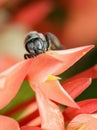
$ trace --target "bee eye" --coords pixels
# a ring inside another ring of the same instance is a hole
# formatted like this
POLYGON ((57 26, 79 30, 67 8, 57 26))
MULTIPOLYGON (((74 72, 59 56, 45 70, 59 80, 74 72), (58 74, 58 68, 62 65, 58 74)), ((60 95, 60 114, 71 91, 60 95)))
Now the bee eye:
POLYGON ((34 44, 31 42, 30 42, 26 44, 26 49, 27 47, 28 52, 32 52, 33 50, 34 44))
POLYGON ((27 42, 31 41, 32 37, 32 35, 30 34, 28 34, 25 39, 25 43, 29 43, 27 42))
POLYGON ((43 48, 43 43, 42 39, 35 39, 34 42, 36 48, 41 49, 43 48))

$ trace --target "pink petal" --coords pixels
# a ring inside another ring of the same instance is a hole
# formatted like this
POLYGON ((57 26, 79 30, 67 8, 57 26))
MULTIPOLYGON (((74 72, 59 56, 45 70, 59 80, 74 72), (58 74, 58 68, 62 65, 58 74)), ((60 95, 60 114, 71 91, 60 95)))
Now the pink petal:
POLYGON ((83 114, 87 113, 90 114, 95 112, 96 110, 97 112, 97 99, 88 99, 83 101, 77 102, 80 107, 80 109, 69 108, 65 109, 65 111, 63 113, 64 117, 66 122, 70 121, 70 120, 79 114, 83 113, 83 114))
POLYGON ((7 69, 18 62, 18 60, 13 57, 7 56, 1 56, 0 59, 0 72, 5 71, 3 70, 7 69))
POLYGON ((67 92, 69 93, 72 98, 75 98, 81 94, 91 83, 91 78, 85 78, 81 77, 83 78, 77 78, 79 79, 75 78, 76 79, 71 78, 68 80, 63 82, 62 85, 67 92))
POLYGON ((46 81, 45 83, 41 84, 40 89, 41 87, 41 89, 49 99, 51 99, 61 104, 62 104, 73 107, 78 108, 80 108, 78 106, 71 97, 65 90, 61 85, 59 82, 60 81, 54 80, 52 81, 46 81))
POLYGON ((50 12, 52 7, 51 6, 50 2, 48 1, 43 1, 39 2, 40 1, 33 3, 34 2, 31 3, 20 11, 19 11, 18 15, 17 13, 16 16, 11 20, 14 22, 18 23, 27 27, 30 27, 31 29, 31 27, 36 25, 46 17, 49 12, 50 12), (38 14, 38 18, 37 16, 38 14))
POLYGON ((28 72, 31 65, 32 60, 31 59, 29 60, 25 60, 16 64, 10 68, 5 71, 1 73, 0 74, 0 109, 7 105, 15 96, 17 93, 24 79, 28 72))
POLYGON ((39 85, 39 83, 41 83, 45 81, 49 75, 50 75, 56 71, 58 67, 59 68, 62 64, 62 62, 50 56, 45 54, 42 54, 34 58, 31 68, 28 75, 28 80, 29 80, 32 87, 34 90, 33 86, 35 85, 39 85))
POLYGON ((18 123, 13 119, 5 116, 1 116, 0 114, 0 130, 20 130, 18 123))
POLYGON ((48 51, 47 54, 48 54, 62 61, 63 61, 63 66, 62 66, 59 68, 57 70, 54 74, 57 75, 63 72, 69 68, 75 63, 89 51, 95 46, 93 45, 88 45, 90 46, 85 46, 72 49, 65 50, 55 51, 48 51))
POLYGON ((76 130, 81 127, 83 127, 83 130, 96 130, 97 128, 97 118, 96 118, 90 114, 81 114, 77 116, 68 124, 70 125, 68 125, 66 130, 76 130))
POLYGON ((60 111, 58 106, 49 100, 42 92, 39 88, 40 87, 36 87, 36 96, 39 108, 41 120, 42 128, 50 130, 52 129, 53 130, 65 130, 64 125, 64 121, 61 111, 60 111))
POLYGON ((23 110, 23 111, 19 116, 18 114, 17 120, 19 121, 19 125, 21 126, 28 125, 32 126, 30 125, 35 126, 40 126, 41 123, 40 120, 38 108, 36 101, 36 100, 37 99, 33 98, 27 101, 22 103, 9 111, 5 113, 4 114, 4 115, 12 117, 14 115, 15 115, 23 110))
POLYGON ((30 126, 24 126, 19 130, 45 130, 40 128, 39 127, 31 126, 30 126))

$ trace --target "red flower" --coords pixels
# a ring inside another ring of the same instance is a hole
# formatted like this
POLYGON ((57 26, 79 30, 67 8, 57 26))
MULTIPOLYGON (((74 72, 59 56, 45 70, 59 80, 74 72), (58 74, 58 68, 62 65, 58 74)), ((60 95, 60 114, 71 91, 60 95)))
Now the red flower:
MULTIPOLYGON (((94 66, 89 69, 74 76, 66 81, 62 83, 62 85, 65 89, 71 96, 74 99, 78 96, 86 89, 88 88, 92 81, 92 78, 97 78, 97 65, 94 66), (77 84, 74 84, 75 83, 77 84)), ((93 99, 89 99, 77 102, 77 103, 80 107, 80 109, 72 108, 69 107, 65 109, 63 113, 65 121, 65 122, 69 122, 71 120, 76 116, 79 114, 83 114, 81 113, 85 114, 86 113, 91 114, 97 111, 97 99, 95 98, 93 99)))
MULTIPOLYGON (((67 92, 63 89, 56 76, 57 75, 63 72, 71 66, 80 58, 85 54, 91 49, 94 47, 92 46, 84 46, 86 47, 81 47, 67 50, 57 51, 48 51, 47 53, 39 55, 39 56, 27 60, 21 61, 15 64, 8 69, 7 69, 0 74, 0 89, 1 87, 0 95, 2 100, 0 100, 0 108, 2 108, 8 104, 13 98, 15 96, 19 89, 21 84, 25 78, 28 79, 32 88, 35 92, 39 110, 40 111, 41 123, 42 128, 47 129, 59 129, 64 130, 64 123, 63 116, 57 105, 50 101, 49 99, 51 99, 59 103, 69 106, 78 108, 78 106, 67 92), (53 126, 52 124, 53 121, 53 126), (3 99, 3 103, 2 101, 3 99)), ((7 64, 8 66, 10 65, 8 64, 7 64)), ((7 66, 4 67, 7 68, 7 66)), ((2 67, 1 70, 2 72, 2 67)))

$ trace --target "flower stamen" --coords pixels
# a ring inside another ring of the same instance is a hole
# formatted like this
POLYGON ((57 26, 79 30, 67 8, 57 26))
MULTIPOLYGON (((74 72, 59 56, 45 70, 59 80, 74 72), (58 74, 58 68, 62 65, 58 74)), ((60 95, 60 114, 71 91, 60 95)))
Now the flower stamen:
POLYGON ((51 75, 49 75, 47 79, 48 80, 61 80, 61 78, 57 76, 51 75))

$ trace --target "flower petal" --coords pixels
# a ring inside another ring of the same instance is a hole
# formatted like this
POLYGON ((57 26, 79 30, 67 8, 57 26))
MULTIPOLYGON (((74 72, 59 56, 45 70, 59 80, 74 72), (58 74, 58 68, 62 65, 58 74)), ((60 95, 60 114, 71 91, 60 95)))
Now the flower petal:
POLYGON ((1 116, 0 114, 0 130, 20 130, 18 123, 13 119, 5 116, 1 116))
POLYGON ((52 100, 65 105, 77 108, 80 108, 78 106, 71 97, 65 90, 61 85, 58 80, 55 80, 51 81, 47 81, 40 85, 41 90, 42 90, 49 99, 53 99, 52 100))
POLYGON ((62 61, 63 61, 63 67, 62 65, 59 69, 58 67, 57 71, 53 74, 57 75, 63 72, 69 68, 70 67, 82 57, 95 46, 93 45, 88 45, 90 46, 85 46, 72 49, 56 51, 48 51, 47 54, 52 56, 62 61))
POLYGON ((96 98, 94 99, 89 99, 81 101, 78 102, 79 107, 80 105, 81 111, 81 112, 90 114, 95 112, 96 110, 97 112, 97 99, 96 98))
POLYGON ((50 56, 45 54, 42 54, 34 58, 34 60, 33 60, 31 68, 28 75, 28 80, 29 80, 32 87, 34 89, 33 87, 36 83, 38 86, 40 82, 41 83, 45 81, 48 77, 50 74, 51 76, 53 72, 54 73, 57 69, 58 68, 62 65, 62 61, 60 61, 50 56))
POLYGON ((30 58, 29 60, 25 60, 16 64, 10 68, 5 71, 1 73, 0 74, 0 109, 7 105, 14 97, 17 93, 23 81, 29 70, 32 60, 30 58))
POLYGON ((80 127, 84 128, 81 130, 96 130, 97 128, 97 118, 96 118, 90 114, 81 114, 77 116, 68 124, 70 125, 68 125, 66 130, 76 130, 80 128, 80 127))
POLYGON ((80 107, 80 109, 69 108, 69 107, 66 109, 65 110, 63 113, 65 120, 67 123, 69 121, 79 114, 83 114, 81 113, 85 114, 86 113, 91 114, 97 111, 97 99, 87 99, 89 100, 85 100, 78 102, 77 102, 80 107))
POLYGON ((69 93, 72 98, 75 98, 81 94, 91 83, 91 78, 77 78, 79 79, 75 78, 76 79, 71 78, 69 79, 68 80, 63 82, 62 85, 67 92, 69 93))
POLYGON ((30 126, 23 126, 23 128, 22 126, 20 130, 45 130, 40 128, 39 127, 31 126, 30 126))
POLYGON ((65 130, 64 125, 64 120, 62 114, 57 105, 50 101, 42 92, 39 88, 40 87, 36 87, 36 98, 38 103, 40 114, 41 119, 42 123, 41 121, 42 125, 42 128, 52 130, 65 130))
POLYGON ((13 57, 7 56, 1 56, 0 59, 0 72, 5 71, 3 70, 7 69, 18 62, 18 60, 13 57))

